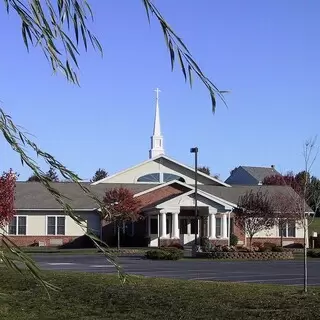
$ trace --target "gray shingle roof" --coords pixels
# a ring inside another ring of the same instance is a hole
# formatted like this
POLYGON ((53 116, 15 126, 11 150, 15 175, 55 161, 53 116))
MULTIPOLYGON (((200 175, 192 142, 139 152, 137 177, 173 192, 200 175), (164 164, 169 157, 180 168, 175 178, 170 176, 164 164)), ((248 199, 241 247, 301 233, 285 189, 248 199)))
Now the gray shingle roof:
POLYGON ((285 190, 284 189, 288 190, 288 188, 281 186, 247 186, 242 186, 236 185, 228 188, 224 187, 205 185, 200 185, 197 187, 201 190, 233 203, 237 204, 239 197, 252 190, 254 192, 262 191, 263 192, 267 192, 273 195, 274 194, 278 192, 284 192, 285 190))
MULTIPOLYGON (((60 205, 41 183, 35 182, 16 182, 15 201, 15 205, 16 209, 61 209, 60 205)), ((52 183, 52 186, 65 196, 71 199, 66 201, 75 209, 94 209, 97 205, 94 200, 87 196, 81 188, 76 183, 52 183)), ((152 187, 154 185, 140 184, 100 184, 93 186, 88 183, 81 183, 86 187, 92 191, 97 196, 102 199, 106 190, 123 186, 129 189, 134 193, 140 192, 152 187)))
POLYGON ((253 177, 258 181, 263 181, 265 177, 267 177, 273 175, 278 175, 280 174, 278 171, 271 167, 263 167, 245 166, 241 166, 241 168, 242 168, 246 171, 253 177))
MULTIPOLYGON (((61 209, 60 205, 41 183, 35 182, 16 182, 15 205, 16 209, 61 209)), ((253 192, 261 191, 265 192, 266 191, 271 195, 278 193, 294 192, 290 187, 278 186, 243 186, 239 185, 230 187, 217 186, 211 185, 198 185, 199 190, 201 190, 230 202, 237 204, 239 197, 252 189, 253 192)), ((78 185, 74 183, 52 183, 52 186, 65 196, 71 199, 66 201, 75 209, 86 209, 91 210, 97 207, 95 201, 88 197, 78 185)), ((94 185, 94 186, 89 183, 81 183, 102 200, 106 190, 109 190, 113 188, 125 187, 132 191, 134 194, 147 190, 156 186, 153 184, 132 184, 110 183, 94 185)))

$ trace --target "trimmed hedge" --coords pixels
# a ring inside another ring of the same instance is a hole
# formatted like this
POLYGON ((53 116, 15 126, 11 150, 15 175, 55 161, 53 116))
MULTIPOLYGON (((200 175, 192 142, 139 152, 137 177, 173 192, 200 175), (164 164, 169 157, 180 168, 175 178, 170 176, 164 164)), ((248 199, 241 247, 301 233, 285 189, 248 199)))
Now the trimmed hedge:
POLYGON ((242 252, 237 251, 233 252, 198 252, 196 255, 197 258, 220 259, 239 259, 262 260, 284 260, 293 259, 294 257, 292 252, 291 251, 283 252, 265 251, 267 252, 242 252))
POLYGON ((183 250, 178 249, 173 247, 169 247, 167 248, 155 249, 147 251, 145 254, 145 258, 153 260, 178 260, 182 258, 183 258, 184 254, 183 250))
POLYGON ((320 251, 312 250, 311 250, 307 252, 308 257, 315 258, 320 258, 320 251))

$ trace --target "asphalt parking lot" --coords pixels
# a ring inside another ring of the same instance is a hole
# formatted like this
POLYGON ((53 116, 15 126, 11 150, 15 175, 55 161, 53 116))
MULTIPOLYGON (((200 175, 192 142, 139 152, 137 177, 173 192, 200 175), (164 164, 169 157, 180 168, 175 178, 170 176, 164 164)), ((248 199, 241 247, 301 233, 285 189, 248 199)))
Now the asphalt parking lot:
MULTIPOLYGON (((180 279, 186 279, 192 281, 224 281, 246 283, 259 283, 272 284, 295 285, 303 285, 303 261, 298 260, 286 261, 209 261, 188 259, 177 261, 156 261, 146 260, 140 257, 121 257, 118 261, 128 274, 140 275, 148 277, 160 277, 180 279)), ((115 267, 111 264, 101 255, 74 255, 70 256, 54 254, 48 255, 41 254, 33 256, 39 267, 44 270, 74 271, 100 273, 116 273, 115 267)), ((309 280, 309 285, 320 285, 320 261, 316 260, 309 260, 308 266, 309 280)))

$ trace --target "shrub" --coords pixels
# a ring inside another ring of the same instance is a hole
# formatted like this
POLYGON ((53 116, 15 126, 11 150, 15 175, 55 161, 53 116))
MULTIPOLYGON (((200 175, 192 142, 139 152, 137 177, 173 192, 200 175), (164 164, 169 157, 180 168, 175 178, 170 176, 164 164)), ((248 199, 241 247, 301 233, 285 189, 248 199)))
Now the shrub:
POLYGON ((232 234, 230 236, 230 245, 232 246, 236 246, 238 243, 238 237, 236 235, 232 234))
POLYGON ((170 244, 167 248, 174 248, 182 250, 184 250, 183 244, 182 246, 180 243, 174 243, 170 244))
POLYGON ((252 245, 254 247, 259 247, 257 248, 263 247, 263 243, 261 242, 253 242, 252 245))
POLYGON ((291 243, 293 244, 286 245, 285 248, 290 248, 299 249, 303 249, 304 247, 302 243, 291 243))
POLYGON ((208 237, 203 237, 200 239, 200 243, 203 251, 205 252, 209 252, 211 251, 213 246, 211 242, 208 237))
POLYGON ((251 250, 249 248, 245 247, 240 247, 242 248, 238 248, 238 252, 248 252, 251 250))
POLYGON ((273 249, 270 251, 275 252, 284 252, 284 249, 281 247, 276 246, 271 248, 273 249))
POLYGON ((145 253, 145 257, 148 259, 157 260, 178 260, 182 258, 183 258, 183 251, 179 249, 172 247, 166 247, 168 248, 156 249, 150 250, 145 253))
POLYGON ((275 247, 276 247, 278 246, 274 243, 268 242, 264 242, 263 247, 268 248, 270 250, 271 250, 275 247))
POLYGON ((307 255, 312 258, 320 258, 320 251, 312 250, 311 250, 307 252, 307 255))

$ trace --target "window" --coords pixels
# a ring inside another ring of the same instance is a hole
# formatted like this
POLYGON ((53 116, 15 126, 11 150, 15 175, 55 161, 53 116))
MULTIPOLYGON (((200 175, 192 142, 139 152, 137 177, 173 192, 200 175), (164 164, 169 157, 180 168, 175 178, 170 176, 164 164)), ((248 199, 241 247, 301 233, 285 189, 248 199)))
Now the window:
POLYGON ((217 217, 216 220, 216 237, 221 237, 222 233, 221 235, 221 227, 222 221, 221 217, 217 217))
POLYGON ((196 219, 191 219, 191 234, 198 234, 198 220, 196 219))
POLYGON ((280 225, 279 226, 279 236, 286 237, 296 237, 296 229, 295 220, 290 220, 285 222, 280 225))
POLYGON ((179 219, 180 225, 180 234, 188 234, 188 219, 184 218, 180 218, 182 219, 179 219))
POLYGON ((157 219, 153 218, 151 218, 150 225, 150 230, 151 228, 150 233, 153 234, 158 234, 158 223, 157 219))
POLYGON ((293 219, 292 221, 288 221, 288 237, 296 237, 296 229, 295 222, 293 219))
POLYGON ((157 183, 155 182, 160 182, 160 173, 153 173, 149 174, 142 176, 137 179, 138 182, 152 182, 157 183))
POLYGON ((287 237, 287 231, 286 224, 284 223, 282 224, 280 224, 279 227, 279 234, 280 238, 281 236, 283 237, 287 237))
POLYGON ((65 217, 63 216, 48 216, 47 219, 47 234, 50 235, 65 235, 65 217))
POLYGON ((129 221, 125 223, 125 233, 129 236, 133 236, 134 234, 134 222, 131 222, 129 221))
POLYGON ((230 231, 230 234, 234 234, 234 218, 230 218, 230 229, 229 226, 229 219, 227 219, 228 231, 228 236, 230 231))
POLYGON ((26 229, 27 217, 25 216, 14 216, 14 217, 10 223, 9 224, 8 233, 11 235, 26 235, 26 229))
POLYGON ((177 175, 169 173, 164 173, 163 176, 163 181, 164 183, 174 180, 178 180, 182 182, 185 182, 185 179, 177 175))

